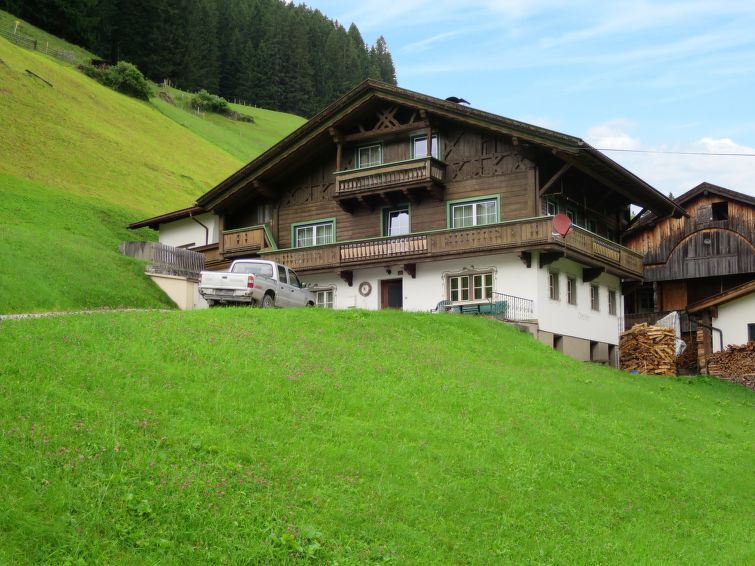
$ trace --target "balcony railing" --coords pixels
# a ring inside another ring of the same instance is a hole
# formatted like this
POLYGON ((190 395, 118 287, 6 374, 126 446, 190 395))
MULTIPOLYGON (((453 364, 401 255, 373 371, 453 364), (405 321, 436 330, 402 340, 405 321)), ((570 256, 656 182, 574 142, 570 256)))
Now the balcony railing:
POLYGON ((550 216, 516 221, 512 221, 470 228, 452 229, 416 234, 277 251, 262 252, 264 256, 302 271, 322 271, 379 265, 395 258, 398 263, 411 263, 481 252, 546 250, 562 251, 573 256, 582 256, 600 265, 610 266, 622 273, 641 277, 644 268, 641 255, 576 226, 565 238, 553 233, 550 216))
POLYGON ((360 192, 384 189, 414 184, 431 183, 443 185, 445 176, 445 164, 437 159, 429 157, 424 157, 406 161, 386 164, 360 169, 336 172, 336 196, 345 196, 360 192))
POLYGON ((236 255, 241 253, 254 252, 260 251, 266 248, 275 247, 265 227, 261 225, 242 229, 228 230, 223 232, 223 244, 221 253, 225 255, 236 255))

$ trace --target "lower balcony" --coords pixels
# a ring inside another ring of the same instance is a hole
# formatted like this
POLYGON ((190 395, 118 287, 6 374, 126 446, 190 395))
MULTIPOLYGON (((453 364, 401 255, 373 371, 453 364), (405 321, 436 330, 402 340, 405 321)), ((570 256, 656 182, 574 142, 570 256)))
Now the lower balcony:
POLYGON ((267 226, 261 225, 250 227, 224 231, 222 235, 222 246, 219 253, 226 258, 252 253, 259 252, 265 249, 274 248, 273 240, 268 231, 267 226))
POLYGON ((471 228, 442 230, 396 237, 380 238, 310 247, 262 252, 263 257, 283 263, 303 273, 338 271, 348 272, 354 269, 391 264, 404 264, 411 275, 415 263, 500 252, 519 253, 524 262, 531 261, 530 251, 540 251, 540 266, 562 257, 567 257, 589 266, 585 271, 585 277, 595 277, 604 270, 622 277, 642 279, 644 256, 576 226, 565 238, 553 233, 550 216, 518 221, 511 221, 471 228))

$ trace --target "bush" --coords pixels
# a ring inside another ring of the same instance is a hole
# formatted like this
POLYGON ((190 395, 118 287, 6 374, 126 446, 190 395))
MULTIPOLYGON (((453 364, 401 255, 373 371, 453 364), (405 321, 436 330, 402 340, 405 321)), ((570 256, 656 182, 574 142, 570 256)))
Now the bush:
POLYGON ((192 108, 199 110, 219 113, 223 114, 229 112, 229 108, 227 100, 219 96, 210 94, 206 90, 202 89, 192 97, 192 108))
POLYGON ((148 100, 152 94, 152 89, 150 84, 138 68, 134 65, 124 61, 120 61, 116 66, 95 66, 91 64, 80 66, 81 70, 88 76, 96 80, 106 86, 124 94, 144 100, 148 100))

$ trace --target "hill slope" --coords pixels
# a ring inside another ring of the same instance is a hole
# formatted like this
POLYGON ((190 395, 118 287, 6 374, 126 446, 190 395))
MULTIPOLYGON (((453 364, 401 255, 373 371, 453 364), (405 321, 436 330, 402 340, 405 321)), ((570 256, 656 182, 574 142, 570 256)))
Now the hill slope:
POLYGON ((179 313, 100 313, 59 318, 0 322, 0 488, 7 502, 0 511, 0 562, 12 564, 54 563, 161 564, 628 564, 752 564, 755 557, 750 525, 755 502, 754 391, 707 378, 681 379, 633 375, 573 361, 505 325, 477 317, 363 311, 214 309, 179 313))
POLYGON ((254 109, 243 109, 261 124, 243 124, 221 117, 203 120, 175 108, 167 118, 162 108, 115 93, 70 67, 40 53, 19 48, 0 37, 0 213, 4 218, 0 251, 0 313, 125 306, 164 307, 169 302, 146 277, 134 275, 140 267, 117 256, 118 240, 156 238, 155 233, 145 230, 138 234, 123 229, 129 222, 191 205, 196 198, 304 121, 300 118, 254 109))

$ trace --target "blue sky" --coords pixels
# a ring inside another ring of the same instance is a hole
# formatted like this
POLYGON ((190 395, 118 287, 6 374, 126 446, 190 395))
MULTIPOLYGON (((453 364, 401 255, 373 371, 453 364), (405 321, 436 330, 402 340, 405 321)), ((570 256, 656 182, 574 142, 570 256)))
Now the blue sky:
POLYGON ((577 136, 600 149, 642 150, 638 152, 604 152, 664 193, 678 195, 704 181, 755 196, 755 2, 719 0, 668 2, 619 1, 491 0, 453 1, 445 0, 371 0, 364 2, 313 0, 307 4, 347 27, 354 21, 369 45, 381 34, 386 38, 402 87, 442 98, 453 95, 468 99, 473 107, 577 136), (750 156, 683 155, 661 152, 746 154, 750 156))

